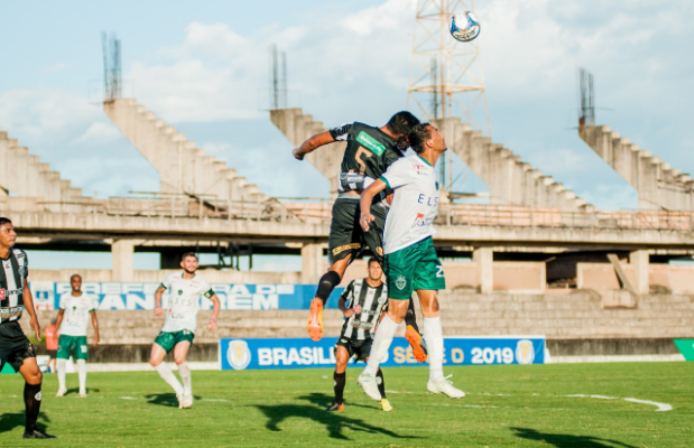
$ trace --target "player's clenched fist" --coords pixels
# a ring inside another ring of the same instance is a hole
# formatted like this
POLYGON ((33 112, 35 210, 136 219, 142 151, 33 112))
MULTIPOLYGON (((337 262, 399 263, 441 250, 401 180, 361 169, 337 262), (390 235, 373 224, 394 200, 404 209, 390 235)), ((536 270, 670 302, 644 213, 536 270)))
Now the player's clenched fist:
POLYGON ((368 212, 366 213, 361 214, 360 219, 360 224, 364 232, 370 231, 369 230, 369 224, 375 220, 374 216, 368 212))

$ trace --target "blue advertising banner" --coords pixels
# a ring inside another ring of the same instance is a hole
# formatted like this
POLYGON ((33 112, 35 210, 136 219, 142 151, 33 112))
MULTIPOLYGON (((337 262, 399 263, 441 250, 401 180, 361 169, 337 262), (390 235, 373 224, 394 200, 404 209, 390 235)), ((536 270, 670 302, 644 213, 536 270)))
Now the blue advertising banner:
MULTIPOLYGON (((335 364, 333 348, 339 338, 332 337, 315 342, 308 338, 226 339, 220 339, 220 366, 222 370, 282 369, 291 369, 329 367, 335 364)), ((534 364, 544 364, 545 336, 513 336, 491 337, 445 337, 444 342, 444 365, 534 364)), ((418 363, 414 357, 410 346, 404 337, 394 338, 388 353, 381 363, 384 367, 429 365, 427 363, 418 363)))
MULTIPOLYGON (((221 301, 221 310, 308 310, 316 290, 316 285, 308 284, 223 284, 213 283, 212 288, 221 301)), ((154 310, 154 294, 161 283, 125 282, 84 282, 82 288, 83 292, 96 296, 99 310, 154 310)), ((30 285, 34 298, 35 306, 40 309, 58 309, 60 296, 72 290, 68 282, 32 281, 30 285)), ((327 308, 336 308, 338 299, 344 288, 336 288, 330 297, 327 308)), ((200 309, 212 309, 212 302, 203 297, 199 302, 200 309)), ((165 292, 164 301, 165 307, 167 296, 165 292)))

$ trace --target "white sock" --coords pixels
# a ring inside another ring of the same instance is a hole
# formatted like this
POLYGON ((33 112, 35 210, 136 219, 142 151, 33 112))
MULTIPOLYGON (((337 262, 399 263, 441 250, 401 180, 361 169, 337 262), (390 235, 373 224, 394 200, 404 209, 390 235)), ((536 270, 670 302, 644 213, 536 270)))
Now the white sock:
POLYGON ((178 370, 183 384, 184 394, 192 394, 192 384, 191 371, 189 366, 186 361, 182 364, 178 365, 178 370))
POLYGON ((57 362, 57 371, 58 375, 59 387, 60 390, 64 390, 66 389, 65 385, 66 367, 66 359, 58 359, 57 362))
POLYGON ((164 361, 155 367, 155 368, 163 380, 169 384, 174 390, 177 395, 183 393, 183 388, 176 378, 169 366, 164 361))
POLYGON ((430 380, 434 380, 443 377, 443 366, 444 348, 442 330, 440 317, 432 318, 423 317, 423 329, 428 351, 428 361, 430 365, 430 380))
POLYGON ((377 330, 375 337, 372 343, 371 352, 364 372, 375 376, 378 371, 381 358, 386 354, 392 342, 394 336, 400 324, 396 323, 386 315, 380 323, 377 330))
POLYGON ((86 393, 86 376, 87 378, 86 361, 83 359, 77 360, 78 369, 79 383, 79 387, 80 393, 86 393))

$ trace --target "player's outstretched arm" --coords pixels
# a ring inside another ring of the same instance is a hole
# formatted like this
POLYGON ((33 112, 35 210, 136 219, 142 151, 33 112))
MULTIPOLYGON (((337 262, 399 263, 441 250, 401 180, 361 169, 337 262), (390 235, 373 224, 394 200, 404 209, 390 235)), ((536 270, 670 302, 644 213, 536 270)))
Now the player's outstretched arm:
POLYGON ((36 313, 33 303, 33 299, 28 283, 27 279, 25 277, 24 282, 23 293, 23 297, 24 305, 26 309, 30 316, 30 324, 31 328, 35 331, 37 340, 41 341, 41 334, 40 327, 36 313))
POLYGON ((161 306, 162 295, 165 290, 164 286, 159 286, 155 293, 155 307, 154 312, 156 316, 161 316, 164 312, 161 306))
POLYGON ((210 331, 215 332, 217 331, 217 318, 219 314, 221 306, 220 300, 215 294, 209 298, 213 304, 213 314, 209 322, 209 327, 210 331))
POLYGON ((360 204, 361 213, 360 218, 360 224, 364 232, 369 231, 369 224, 375 219, 370 212, 370 208, 374 197, 386 189, 387 185, 383 180, 377 179, 366 189, 362 192, 360 204))
POLYGON ((293 150, 292 153, 295 158, 302 161, 306 154, 311 152, 319 147, 330 143, 335 142, 335 140, 329 130, 324 132, 320 133, 313 136, 308 139, 300 145, 300 147, 293 150))

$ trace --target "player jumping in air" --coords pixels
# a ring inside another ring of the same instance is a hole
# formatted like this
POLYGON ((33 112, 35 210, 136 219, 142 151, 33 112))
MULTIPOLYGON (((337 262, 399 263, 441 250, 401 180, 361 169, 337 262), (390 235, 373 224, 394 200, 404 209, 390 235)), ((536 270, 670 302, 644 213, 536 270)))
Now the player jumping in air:
MULTIPOLYGON (((364 232, 359 225, 360 204, 359 200, 361 192, 370 185, 394 162, 402 157, 409 145, 406 136, 410 129, 420 121, 409 112, 403 111, 395 114, 386 125, 378 128, 357 122, 347 124, 313 136, 307 140, 298 148, 293 150, 294 157, 301 161, 309 153, 322 146, 337 141, 347 141, 338 180, 338 197, 333 206, 328 248, 329 265, 328 272, 321 277, 315 297, 311 304, 307 328, 310 338, 317 342, 322 338, 323 330, 322 314, 325 304, 334 288, 340 283, 350 262, 367 246, 381 264, 383 260, 382 237, 383 225, 387 212, 387 205, 384 195, 375 198, 368 206, 374 219, 373 225, 364 232)), ((407 320, 406 336, 412 345, 414 356, 422 363, 426 358, 426 348, 419 334, 412 305, 407 320)))
MULTIPOLYGON (((346 318, 339 338, 335 348, 336 365, 334 375, 334 385, 335 401, 326 411, 342 411, 344 407, 343 393, 345 388, 347 363, 354 354, 358 360, 368 361, 371 348, 374 331, 380 319, 385 313, 384 308, 387 304, 388 296, 387 286, 381 281, 382 269, 380 263, 372 257, 368 262, 368 277, 364 279, 353 280, 347 287, 338 301, 338 306, 346 318)), ((379 369, 376 376, 382 410, 387 411, 393 410, 386 397, 382 370, 379 369)))
MULTIPOLYGON (((464 392, 454 387, 443 374, 444 348, 437 291, 445 288, 444 272, 433 245, 432 235, 436 232, 432 225, 438 210, 439 188, 434 167, 437 160, 447 149, 443 135, 432 125, 424 123, 415 126, 408 135, 411 146, 417 154, 403 158, 393 163, 385 173, 362 193, 361 204, 368 205, 376 195, 388 188, 394 189, 394 198, 387 218, 383 237, 385 258, 384 263, 388 286, 389 299, 388 312, 381 322, 372 345, 372 355, 358 380, 365 393, 374 400, 380 399, 376 376, 379 369, 379 360, 388 350, 397 329, 405 317, 408 307, 407 303, 414 289, 418 294, 424 321, 424 333, 429 353, 430 373, 427 389, 433 393, 444 393, 452 398, 464 398, 464 392)), ((376 219, 369 211, 363 209, 360 218, 360 225, 366 231, 376 219)))
POLYGON ((66 362, 74 348, 74 357, 77 361, 79 381, 79 397, 86 397, 86 379, 87 375, 86 368, 86 361, 88 357, 87 328, 90 317, 94 330, 93 346, 97 346, 99 342, 99 330, 96 312, 97 302, 96 298, 81 291, 82 277, 78 274, 73 274, 70 279, 72 291, 61 295, 60 299, 56 325, 59 333, 57 360, 58 358, 57 368, 59 384, 58 397, 64 396, 67 391, 65 384, 66 362))
POLYGON ((37 362, 33 346, 23 332, 18 322, 24 308, 30 316, 29 324, 40 341, 41 333, 28 282, 28 258, 26 253, 19 249, 13 249, 17 235, 9 218, 0 217, 0 372, 7 361, 26 381, 23 396, 26 409, 24 438, 37 439, 45 439, 56 438, 37 428, 37 420, 42 400, 42 374, 37 362))
POLYGON ((186 361, 187 355, 194 338, 197 322, 198 300, 203 296, 211 300, 213 304, 213 314, 209 322, 209 329, 214 332, 217 330, 217 319, 220 308, 220 302, 208 282, 195 273, 199 265, 197 256, 193 253, 187 253, 182 256, 180 266, 184 271, 168 274, 155 293, 155 315, 160 316, 165 312, 161 306, 162 295, 164 291, 169 290, 168 303, 168 309, 164 326, 154 342, 149 362, 157 371, 164 381, 171 385, 175 392, 178 400, 180 409, 192 407, 193 401, 191 371, 186 361), (164 361, 165 355, 174 350, 174 360, 178 367, 179 374, 183 385, 177 380, 171 369, 164 361))

